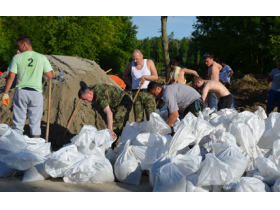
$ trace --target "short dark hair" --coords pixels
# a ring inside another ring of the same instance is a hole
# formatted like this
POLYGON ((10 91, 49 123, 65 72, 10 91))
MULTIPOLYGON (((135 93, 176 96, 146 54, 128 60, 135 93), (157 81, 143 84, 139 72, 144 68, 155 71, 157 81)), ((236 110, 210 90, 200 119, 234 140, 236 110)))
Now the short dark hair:
POLYGON ((83 87, 79 90, 78 95, 78 97, 81 98, 81 96, 85 94, 89 91, 92 90, 92 89, 86 86, 87 87, 83 87))
POLYGON ((169 65, 178 66, 178 60, 176 59, 171 59, 169 63, 169 65))
POLYGON ((17 42, 25 42, 30 46, 32 46, 32 41, 30 37, 25 35, 21 36, 17 39, 17 42))
POLYGON ((221 59, 220 62, 221 63, 225 63, 226 65, 226 63, 225 59, 221 59))
POLYGON ((194 84, 198 81, 202 81, 203 79, 199 76, 194 76, 192 80, 193 85, 196 85, 194 84))
POLYGON ((147 89, 148 94, 150 91, 151 90, 156 90, 157 87, 162 87, 163 85, 158 83, 154 81, 151 81, 148 86, 147 89))
POLYGON ((203 56, 204 59, 208 58, 213 59, 213 57, 214 59, 213 54, 206 52, 205 52, 203 56))

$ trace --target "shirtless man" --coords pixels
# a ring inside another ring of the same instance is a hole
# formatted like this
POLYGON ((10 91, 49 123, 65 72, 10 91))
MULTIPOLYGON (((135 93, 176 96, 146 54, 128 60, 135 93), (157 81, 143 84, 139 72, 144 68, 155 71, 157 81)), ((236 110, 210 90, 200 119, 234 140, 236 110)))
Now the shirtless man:
POLYGON ((199 76, 195 70, 193 70, 185 68, 180 68, 179 65, 178 61, 176 59, 172 59, 170 62, 170 66, 172 70, 168 76, 170 76, 167 78, 168 84, 172 84, 177 83, 186 84, 186 80, 184 76, 186 74, 190 74, 195 76, 199 76))
MULTIPOLYGON (((206 75, 208 80, 214 80, 219 81, 219 73, 222 68, 222 66, 216 62, 214 60, 213 54, 209 53, 206 53, 203 55, 205 64, 208 66, 208 74, 206 75)), ((215 94, 214 93, 210 93, 209 96, 209 101, 208 106, 212 109, 214 106, 217 111, 217 106, 218 100, 215 94)))
POLYGON ((218 111, 225 108, 230 108, 232 103, 232 98, 231 94, 228 90, 223 84, 218 81, 214 80, 204 80, 200 77, 194 77, 192 81, 195 88, 198 88, 203 89, 202 92, 202 98, 205 104, 206 103, 207 103, 209 99, 209 96, 211 93, 216 95, 216 96, 219 101, 218 106, 217 104, 218 110, 217 108, 218 111))
POLYGON ((152 112, 156 112, 156 105, 154 97, 149 93, 147 91, 147 87, 150 81, 154 81, 158 79, 158 74, 154 62, 150 59, 143 59, 143 54, 139 49, 135 49, 132 53, 132 59, 134 60, 127 65, 122 77, 124 81, 128 87, 132 88, 133 98, 134 98, 140 85, 142 85, 141 89, 133 105, 135 117, 135 121, 139 123, 143 121, 144 115, 144 111, 145 109, 147 120, 149 120, 149 117, 152 112), (130 73, 132 77, 132 83, 128 76, 130 73))

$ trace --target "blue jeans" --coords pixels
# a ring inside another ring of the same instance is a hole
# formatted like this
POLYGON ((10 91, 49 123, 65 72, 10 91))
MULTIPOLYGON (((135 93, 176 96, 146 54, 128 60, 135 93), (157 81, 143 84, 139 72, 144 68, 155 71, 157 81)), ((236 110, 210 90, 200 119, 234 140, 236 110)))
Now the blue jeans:
POLYGON ((214 107, 215 107, 215 111, 213 112, 214 114, 217 110, 218 99, 217 98, 215 94, 216 93, 209 93, 208 107, 211 109, 214 107))
POLYGON ((280 107, 280 91, 277 91, 270 89, 268 93, 268 95, 267 106, 266 111, 269 112, 273 111, 275 103, 276 101, 277 103, 278 111, 279 113, 280 107))

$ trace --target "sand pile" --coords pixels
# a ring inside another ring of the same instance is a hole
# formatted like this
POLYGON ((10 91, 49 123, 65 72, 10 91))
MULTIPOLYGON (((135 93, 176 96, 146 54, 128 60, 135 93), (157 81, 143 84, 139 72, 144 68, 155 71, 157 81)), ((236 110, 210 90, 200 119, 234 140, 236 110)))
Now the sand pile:
MULTIPOLYGON (((73 112, 78 101, 78 90, 85 85, 92 86, 98 83, 111 83, 115 86, 120 88, 100 67, 95 61, 90 60, 77 57, 50 55, 46 55, 52 66, 55 73, 52 83, 51 115, 50 124, 49 142, 52 142, 53 149, 55 150, 56 144, 61 146, 63 142, 61 138, 66 128, 68 122, 73 112), (59 69, 63 70, 65 77, 65 81, 61 83, 58 81, 59 69)), ((101 110, 94 104, 87 104, 82 101, 80 104, 75 116, 70 127, 69 131, 64 139, 64 143, 68 141, 73 136, 78 134, 83 126, 84 125, 93 125, 99 130, 106 128, 106 117, 102 110, 101 110)), ((8 124, 9 126, 13 126, 12 97, 15 91, 14 84, 9 92, 10 102, 8 108, 1 104, 0 107, 0 122, 8 124)), ((43 78, 43 95, 44 99, 43 112, 41 123, 42 133, 42 137, 45 138, 48 109, 48 94, 49 80, 45 75, 43 78)), ((0 78, 0 95, 2 95, 5 87, 8 72, 5 72, 0 78)), ((25 129, 25 134, 29 135, 28 116, 27 117, 25 129)), ((134 118, 130 115, 130 123, 134 118)))

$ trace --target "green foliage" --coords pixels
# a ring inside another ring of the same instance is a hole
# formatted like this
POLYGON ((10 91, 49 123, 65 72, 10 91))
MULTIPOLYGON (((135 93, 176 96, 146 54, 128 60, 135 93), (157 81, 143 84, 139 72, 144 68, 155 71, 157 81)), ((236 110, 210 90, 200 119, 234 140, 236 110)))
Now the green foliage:
POLYGON ((137 42, 136 36, 137 32, 137 27, 132 24, 131 17, 116 17, 112 16, 108 17, 70 17, 0 17, 0 61, 1 63, 0 70, 6 70, 12 58, 16 53, 16 41, 19 36, 24 35, 30 36, 33 42, 33 49, 37 52, 44 54, 64 55, 71 56, 77 56, 97 61, 101 67, 105 70, 112 68, 114 74, 123 72, 125 65, 129 62, 130 54, 137 42))
MULTIPOLYGON (((192 34, 194 38, 193 41, 198 44, 198 48, 201 52, 201 56, 205 52, 209 52, 213 53, 215 58, 225 59, 230 66, 234 69, 242 69, 242 73, 247 73, 252 72, 263 73, 269 71, 273 68, 275 68, 275 63, 273 60, 279 59, 280 41, 279 31, 280 17, 264 17, 260 16, 252 17, 217 17, 199 16, 194 27, 196 29, 192 34)), ((201 60, 201 65, 203 64, 201 60)))

